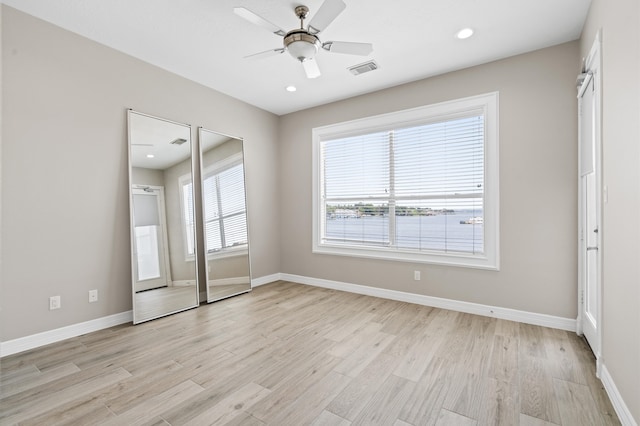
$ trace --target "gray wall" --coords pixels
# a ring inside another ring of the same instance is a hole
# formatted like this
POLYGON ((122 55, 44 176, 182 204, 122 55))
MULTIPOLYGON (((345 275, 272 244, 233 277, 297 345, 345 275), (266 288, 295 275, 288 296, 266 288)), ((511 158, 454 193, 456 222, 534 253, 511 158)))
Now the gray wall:
POLYGON ((192 140, 196 139, 197 125, 244 138, 250 228, 253 272, 256 278, 280 272, 280 252, 272 248, 278 246, 279 231, 278 140, 278 117, 217 92, 64 30, 2 5, 2 203, 1 340, 5 341, 131 310, 131 269, 130 264, 126 108, 193 125, 192 140), (62 309, 48 311, 48 297, 62 295, 62 309), (99 289, 99 303, 88 304, 89 289, 99 289))
POLYGON ((603 206, 603 327, 602 360, 636 422, 640 424, 640 258, 640 120, 640 3, 636 0, 593 0, 581 42, 581 56, 587 56, 595 39, 597 30, 602 29, 602 120, 603 184, 608 190, 608 201, 603 206))
POLYGON ((575 81, 579 69, 578 42, 573 42, 538 51, 287 115, 281 118, 281 166, 280 183, 282 194, 281 227, 282 272, 316 278, 332 280, 571 318, 576 318, 577 270, 577 190, 577 111, 575 81), (311 209, 311 159, 312 152, 311 129, 315 127, 499 90, 500 209, 501 267, 500 272, 412 263, 394 262, 312 254, 311 209), (413 270, 422 270, 422 281, 413 281, 413 270))
POLYGON ((154 169, 150 169, 138 167, 132 167, 131 175, 131 179, 134 184, 138 184, 158 186, 164 186, 164 173, 162 170, 154 169))

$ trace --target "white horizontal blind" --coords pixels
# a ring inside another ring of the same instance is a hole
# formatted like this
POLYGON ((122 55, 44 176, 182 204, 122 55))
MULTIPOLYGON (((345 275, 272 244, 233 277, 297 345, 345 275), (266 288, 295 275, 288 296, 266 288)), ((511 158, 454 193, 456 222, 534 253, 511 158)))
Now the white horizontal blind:
POLYGON ((389 245, 389 235, 388 211, 390 180, 389 145, 387 131, 323 142, 322 152, 324 175, 324 188, 326 225, 324 239, 328 241, 375 245, 389 245), (376 217, 375 221, 357 221, 364 213, 376 217))
POLYGON ((203 188, 206 243, 207 253, 216 252, 226 248, 242 246, 248 243, 246 219, 246 213, 244 179, 244 172, 242 162, 219 172, 207 175, 203 182, 203 188))
POLYGON ((326 243, 380 247, 391 249, 426 251, 459 252, 480 254, 484 251, 483 223, 485 126, 483 111, 477 111, 461 117, 431 123, 395 128, 391 130, 321 141, 323 223, 322 241, 326 243))

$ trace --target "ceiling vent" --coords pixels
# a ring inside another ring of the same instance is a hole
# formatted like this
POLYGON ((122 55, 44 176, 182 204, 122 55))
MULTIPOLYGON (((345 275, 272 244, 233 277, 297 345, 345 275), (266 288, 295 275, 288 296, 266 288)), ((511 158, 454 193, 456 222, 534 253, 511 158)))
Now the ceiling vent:
POLYGON ((353 74, 358 75, 372 71, 373 71, 379 68, 378 64, 374 61, 369 61, 364 63, 353 66, 347 69, 353 74))
POLYGON ((187 142, 187 140, 183 138, 178 138, 170 142, 170 144, 181 145, 187 142))

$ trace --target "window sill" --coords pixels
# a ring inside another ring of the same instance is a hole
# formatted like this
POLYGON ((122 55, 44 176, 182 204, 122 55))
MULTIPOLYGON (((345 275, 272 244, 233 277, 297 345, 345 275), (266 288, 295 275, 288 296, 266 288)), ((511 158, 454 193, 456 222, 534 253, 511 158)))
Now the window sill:
POLYGON ((207 253, 207 260, 213 260, 227 258, 244 256, 248 256, 248 250, 246 246, 238 248, 231 248, 214 252, 207 253))
POLYGON ((339 244, 324 244, 314 246, 312 252, 316 254, 323 254, 365 258, 416 263, 423 263, 446 266, 450 266, 499 271, 499 258, 492 259, 484 255, 476 255, 459 252, 452 252, 446 253, 433 251, 428 253, 424 251, 420 252, 409 250, 391 250, 383 248, 379 249, 372 247, 365 248, 339 244))

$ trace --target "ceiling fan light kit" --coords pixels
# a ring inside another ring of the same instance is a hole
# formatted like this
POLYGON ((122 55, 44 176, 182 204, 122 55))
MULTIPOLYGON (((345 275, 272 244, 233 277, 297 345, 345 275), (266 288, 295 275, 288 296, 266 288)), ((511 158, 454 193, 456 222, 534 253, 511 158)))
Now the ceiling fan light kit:
POLYGON ((289 52, 290 55, 301 62, 315 57, 321 45, 320 40, 314 35, 309 34, 306 30, 292 30, 285 36, 283 41, 285 49, 289 52))
POLYGON ((292 57, 301 62, 307 78, 315 78, 321 75, 320 70, 314 58, 321 48, 327 52, 366 56, 373 52, 373 46, 369 43, 360 43, 333 41, 321 42, 317 34, 324 30, 347 7, 343 0, 325 0, 305 30, 304 22, 309 12, 308 6, 300 5, 293 10, 300 21, 300 28, 286 32, 267 20, 243 7, 234 8, 234 13, 252 23, 262 27, 279 36, 283 36, 283 48, 277 48, 247 56, 246 58, 259 58, 276 55, 287 51, 292 57))

